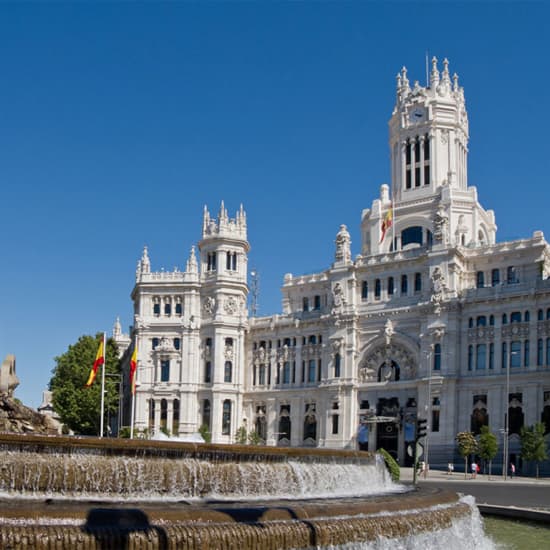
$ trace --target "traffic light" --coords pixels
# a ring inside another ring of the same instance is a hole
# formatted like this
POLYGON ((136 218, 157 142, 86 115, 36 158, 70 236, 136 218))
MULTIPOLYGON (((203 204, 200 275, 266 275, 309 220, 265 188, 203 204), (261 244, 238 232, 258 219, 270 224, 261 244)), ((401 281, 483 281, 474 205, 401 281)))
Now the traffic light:
POLYGON ((416 423, 416 440, 418 440, 423 437, 427 436, 427 419, 417 418, 416 423))

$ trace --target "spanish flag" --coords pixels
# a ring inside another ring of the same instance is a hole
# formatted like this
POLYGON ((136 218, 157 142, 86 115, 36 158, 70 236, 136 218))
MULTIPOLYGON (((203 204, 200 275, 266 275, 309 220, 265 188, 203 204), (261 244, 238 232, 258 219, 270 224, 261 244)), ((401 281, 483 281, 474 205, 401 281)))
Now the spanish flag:
POLYGON ((93 366, 88 379, 85 386, 90 387, 94 381, 96 377, 98 369, 101 365, 103 365, 105 360, 104 355, 104 341, 102 337, 96 356, 93 366))
POLYGON ((130 360, 130 372, 129 370, 130 378, 130 386, 132 395, 135 394, 136 384, 136 379, 137 357, 137 346, 135 346, 130 360))
POLYGON ((384 239, 387 231, 391 228, 393 221, 393 206, 394 205, 390 204, 390 207, 384 217, 381 226, 381 230, 382 234, 381 237, 380 242, 381 244, 384 239))

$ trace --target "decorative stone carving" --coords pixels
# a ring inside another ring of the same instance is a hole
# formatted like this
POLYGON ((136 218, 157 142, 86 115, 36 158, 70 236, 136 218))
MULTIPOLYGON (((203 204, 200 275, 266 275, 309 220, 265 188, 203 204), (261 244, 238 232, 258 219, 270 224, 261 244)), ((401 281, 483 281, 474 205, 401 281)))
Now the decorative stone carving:
POLYGON ((448 217, 446 213, 443 205, 440 205, 434 219, 434 237, 436 241, 446 244, 448 240, 448 217))
POLYGON ((346 225, 342 224, 338 233, 335 240, 336 246, 335 259, 336 261, 349 262, 351 259, 351 253, 350 246, 351 242, 350 235, 347 229, 346 225))
POLYGON ((215 300, 212 296, 208 296, 204 298, 203 303, 203 309, 204 313, 212 315, 211 314, 213 313, 215 306, 215 300))
POLYGON ((392 321, 389 319, 385 322, 384 333, 386 344, 386 346, 390 346, 391 342, 391 339, 395 332, 394 330, 392 321))
POLYGON ((395 375, 394 370, 392 367, 392 362, 399 366, 401 374, 401 379, 413 379, 416 375, 416 363, 411 353, 400 344, 393 343, 388 346, 379 346, 363 358, 359 365, 359 378, 361 382, 377 382, 377 374, 379 369, 381 369, 381 380, 384 381, 386 376, 388 376, 387 380, 393 380, 395 375))
POLYGON ((148 328, 149 326, 141 316, 137 315, 135 315, 134 320, 134 324, 135 328, 139 330, 148 328))
POLYGON ((473 342, 484 341, 492 341, 494 338, 494 328, 490 326, 488 327, 479 327, 468 329, 468 340, 473 342))
POLYGON ((224 310, 227 314, 231 315, 235 314, 238 308, 238 304, 236 299, 232 295, 225 300, 224 306, 224 310))
POLYGON ((513 324, 502 326, 502 338, 515 338, 519 337, 523 338, 529 336, 529 323, 511 323, 513 324))
POLYGON ((234 349, 232 345, 225 345, 224 352, 224 358, 229 361, 232 361, 234 357, 234 349))
POLYGON ((341 312, 344 303, 343 290, 340 283, 336 283, 333 288, 332 293, 332 301, 333 303, 332 314, 337 314, 341 312))
POLYGON ((434 313, 439 316, 441 313, 441 306, 444 299, 444 294, 446 290, 445 279, 441 270, 439 267, 436 267, 432 274, 431 278, 432 284, 432 291, 431 302, 434 307, 434 313))

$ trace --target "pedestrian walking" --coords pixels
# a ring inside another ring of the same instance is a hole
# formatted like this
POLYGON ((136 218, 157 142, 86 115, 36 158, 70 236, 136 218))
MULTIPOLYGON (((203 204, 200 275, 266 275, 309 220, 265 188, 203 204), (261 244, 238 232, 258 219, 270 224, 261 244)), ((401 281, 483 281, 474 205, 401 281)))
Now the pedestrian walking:
POLYGON ((512 463, 510 465, 510 477, 513 478, 515 473, 515 465, 516 464, 512 463))
POLYGON ((477 464, 474 462, 471 463, 471 468, 472 478, 475 479, 477 475, 477 464))

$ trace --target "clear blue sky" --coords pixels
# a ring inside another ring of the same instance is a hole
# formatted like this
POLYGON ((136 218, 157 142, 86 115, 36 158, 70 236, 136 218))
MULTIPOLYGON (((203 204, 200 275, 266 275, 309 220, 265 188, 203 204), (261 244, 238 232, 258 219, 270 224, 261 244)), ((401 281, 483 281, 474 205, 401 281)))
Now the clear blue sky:
POLYGON ((389 178, 387 123, 394 103, 396 72, 406 64, 411 80, 425 81, 425 54, 447 57, 465 89, 470 121, 470 185, 477 185, 481 204, 496 211, 499 240, 527 237, 538 228, 550 236, 548 216, 550 137, 550 7, 548 3, 477 2, 404 3, 345 2, 99 3, 0 3, 0 179, 1 185, 0 356, 15 352, 20 383, 15 396, 37 407, 58 356, 81 335, 110 329, 118 315, 126 331, 132 320, 131 291, 142 246, 148 244, 153 270, 183 268, 191 245, 199 241, 204 204, 216 215, 222 198, 232 216, 242 201, 248 214, 251 264, 261 273, 260 314, 279 313, 282 276, 323 270, 331 263, 339 224, 349 225, 353 254, 359 253, 359 216, 389 178))

